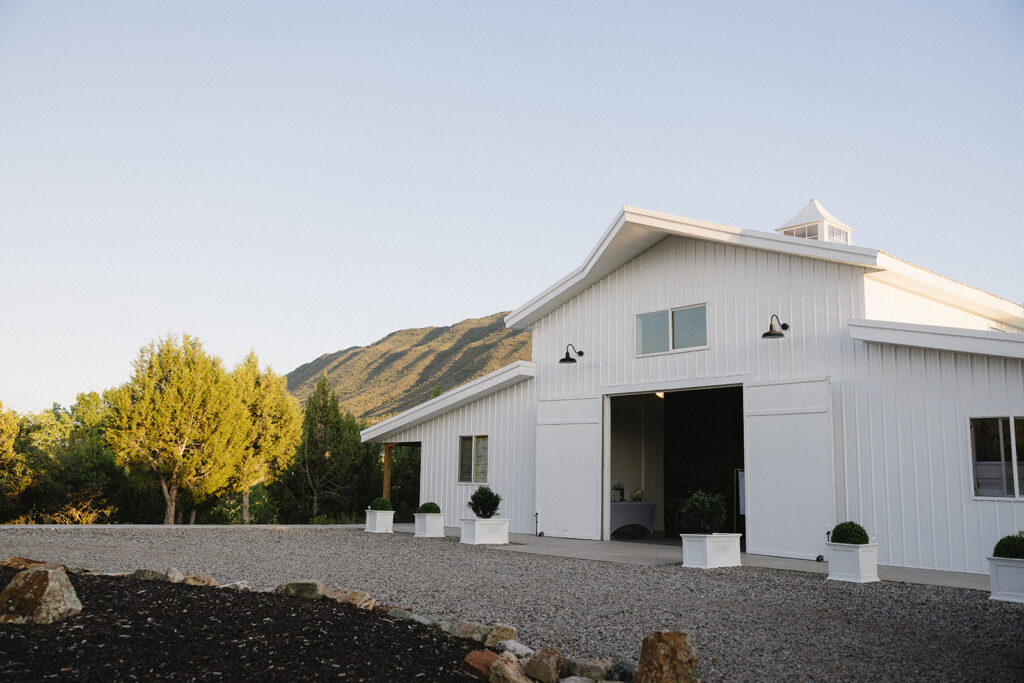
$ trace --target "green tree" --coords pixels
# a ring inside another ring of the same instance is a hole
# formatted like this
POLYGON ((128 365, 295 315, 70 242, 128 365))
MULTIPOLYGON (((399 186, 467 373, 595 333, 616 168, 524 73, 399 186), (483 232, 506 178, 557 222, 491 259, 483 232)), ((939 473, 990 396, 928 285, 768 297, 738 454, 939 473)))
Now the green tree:
POLYGON ((164 524, 173 524, 179 489, 196 503, 226 487, 245 447, 249 423, 235 385, 218 358, 207 355, 198 339, 183 334, 180 345, 172 335, 143 347, 133 364, 133 374, 126 384, 108 393, 109 421, 105 434, 107 442, 123 464, 151 472, 159 482, 165 503, 164 524))
POLYGON ((302 434, 302 413, 297 400, 288 392, 285 378, 277 376, 269 367, 261 373, 256 353, 251 353, 232 373, 240 399, 248 414, 250 423, 246 442, 232 478, 231 490, 241 493, 241 518, 243 525, 250 522, 249 500, 251 489, 256 485, 267 482, 283 470, 294 455, 302 434))
POLYGON ((31 474, 24 454, 17 451, 15 445, 19 434, 21 421, 19 416, 14 410, 5 410, 0 401, 0 520, 5 521, 16 515, 18 507, 18 498, 31 483, 31 474))

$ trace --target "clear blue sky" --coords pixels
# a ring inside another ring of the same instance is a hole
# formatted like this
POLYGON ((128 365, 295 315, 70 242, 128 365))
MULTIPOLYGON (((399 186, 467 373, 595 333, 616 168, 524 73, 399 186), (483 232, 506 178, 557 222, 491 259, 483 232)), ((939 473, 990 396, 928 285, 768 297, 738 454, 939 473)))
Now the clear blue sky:
POLYGON ((196 335, 231 367, 251 349, 282 374, 326 352, 371 342, 398 328, 444 324, 517 307, 579 264, 624 203, 752 229, 775 229, 813 197, 855 230, 854 240, 1015 301, 1024 300, 1024 2, 789 3, 629 2, 8 2, 0 2, 0 402, 19 411, 37 411, 126 381, 139 347, 170 332, 196 335))

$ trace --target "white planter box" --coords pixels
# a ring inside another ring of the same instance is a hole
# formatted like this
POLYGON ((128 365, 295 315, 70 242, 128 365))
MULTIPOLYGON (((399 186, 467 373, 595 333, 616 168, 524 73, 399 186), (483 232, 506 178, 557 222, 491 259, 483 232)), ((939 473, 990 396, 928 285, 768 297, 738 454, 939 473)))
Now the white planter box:
POLYGON ((708 569, 741 565, 739 540, 743 534, 735 533, 716 533, 714 534, 680 534, 682 542, 683 567, 700 568, 708 569))
POLYGON ((833 580, 861 583, 880 581, 877 572, 877 543, 857 544, 834 543, 828 542, 829 555, 828 560, 829 570, 828 579, 833 580))
POLYGON ((460 520, 460 542, 468 544, 509 544, 509 518, 492 518, 488 519, 472 518, 460 520))
POLYGON ((1024 559, 989 557, 991 594, 989 599, 1012 602, 1024 603, 1024 559))
POLYGON ((365 531, 372 533, 393 533, 393 523, 394 511, 373 510, 367 509, 366 514, 366 522, 365 531))
POLYGON ((443 513, 414 513, 415 523, 415 530, 414 537, 444 537, 444 517, 443 513))

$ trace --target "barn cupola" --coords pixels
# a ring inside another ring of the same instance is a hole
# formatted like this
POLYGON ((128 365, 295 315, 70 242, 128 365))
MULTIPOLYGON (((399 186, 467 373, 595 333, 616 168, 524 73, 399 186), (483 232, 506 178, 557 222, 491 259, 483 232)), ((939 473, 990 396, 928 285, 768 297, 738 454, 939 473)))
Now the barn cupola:
POLYGON ((811 199, 805 207, 796 215, 776 230, 783 235, 843 244, 851 244, 850 236, 852 229, 837 219, 831 214, 815 199, 811 199))

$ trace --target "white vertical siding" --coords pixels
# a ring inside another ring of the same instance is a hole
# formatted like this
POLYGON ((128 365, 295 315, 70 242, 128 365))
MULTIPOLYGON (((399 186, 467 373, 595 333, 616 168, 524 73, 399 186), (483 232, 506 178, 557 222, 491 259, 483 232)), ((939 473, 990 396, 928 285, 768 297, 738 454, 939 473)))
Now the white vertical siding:
POLYGON ((874 344, 860 344, 866 364, 856 411, 868 417, 854 435, 858 457, 848 464, 850 517, 861 521, 879 540, 879 563, 982 573, 988 571, 985 561, 999 537, 1024 529, 1024 500, 974 498, 970 436, 970 417, 1024 415, 1024 362, 930 350, 874 344))
POLYGON ((519 533, 533 533, 535 505, 534 483, 535 477, 534 444, 536 419, 535 380, 526 380, 390 437, 391 442, 421 442, 420 502, 435 501, 441 506, 446 526, 458 526, 458 519, 473 516, 467 507, 467 500, 478 485, 458 483, 459 436, 488 435, 488 485, 503 497, 499 514, 510 519, 510 530, 519 533))
POLYGON ((965 310, 903 290, 889 284, 877 281, 869 275, 864 280, 866 303, 865 315, 868 319, 982 330, 986 331, 992 329, 1015 333, 1024 331, 965 310))

